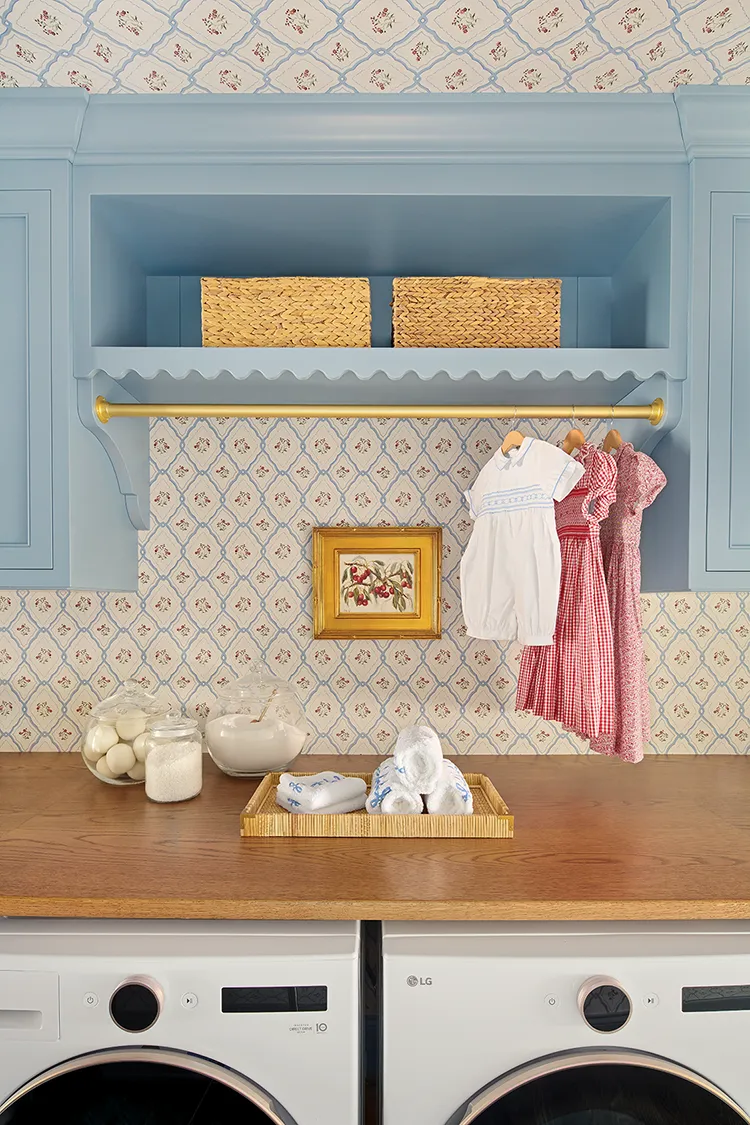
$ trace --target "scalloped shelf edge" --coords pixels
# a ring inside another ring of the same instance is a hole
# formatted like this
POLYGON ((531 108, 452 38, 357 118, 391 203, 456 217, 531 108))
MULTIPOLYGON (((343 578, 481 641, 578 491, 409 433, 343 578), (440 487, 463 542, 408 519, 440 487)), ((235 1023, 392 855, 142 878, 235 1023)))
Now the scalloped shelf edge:
POLYGON ((271 382, 281 379, 338 381, 347 378, 363 382, 382 379, 392 383, 411 378, 426 382, 441 378, 456 382, 466 379, 522 381, 532 376, 548 381, 567 378, 579 383, 595 376, 610 382, 626 377, 642 382, 658 374, 672 381, 685 378, 685 366, 670 349, 621 349, 603 350, 577 349, 451 349, 444 351, 433 349, 248 349, 170 349, 168 353, 159 349, 124 349, 94 348, 77 368, 88 372, 78 378, 91 379, 102 373, 119 382, 130 377, 151 381, 162 376, 181 382, 193 376, 211 382, 222 376, 241 382, 252 380, 271 382))

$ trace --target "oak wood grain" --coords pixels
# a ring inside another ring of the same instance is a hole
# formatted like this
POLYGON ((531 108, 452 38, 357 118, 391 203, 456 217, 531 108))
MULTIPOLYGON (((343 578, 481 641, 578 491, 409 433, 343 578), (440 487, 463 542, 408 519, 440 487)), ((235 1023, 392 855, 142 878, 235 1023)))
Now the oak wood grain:
MULTIPOLYGON (((45 916, 279 919, 681 919, 750 917, 750 760, 734 757, 649 759, 636 767, 599 757, 470 757, 471 769, 489 774, 517 818, 513 840, 347 839, 240 839, 238 818, 256 783, 224 777, 207 759, 203 795, 189 803, 162 807, 146 800, 142 787, 118 789, 96 781, 76 754, 18 755, 0 753, 0 914, 45 916)), ((317 756, 298 762, 298 769, 343 768, 342 759, 317 756)), ((357 755, 351 768, 370 770, 377 760, 357 755)))

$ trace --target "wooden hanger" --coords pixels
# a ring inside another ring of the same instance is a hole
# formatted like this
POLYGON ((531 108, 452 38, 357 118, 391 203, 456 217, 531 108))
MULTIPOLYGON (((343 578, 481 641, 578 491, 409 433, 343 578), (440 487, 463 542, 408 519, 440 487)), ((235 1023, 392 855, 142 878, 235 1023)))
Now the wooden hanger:
POLYGON ((618 430, 613 428, 607 434, 604 440, 603 447, 604 452, 612 452, 620 448, 623 442, 621 435, 618 430))
POLYGON ((526 437, 519 431, 514 429, 509 431, 502 443, 501 449, 503 454, 507 454, 510 449, 520 447, 526 437))
POLYGON ((574 428, 569 431, 564 440, 562 448, 568 455, 572 454, 574 450, 579 449, 584 444, 586 439, 584 434, 579 428, 574 428))

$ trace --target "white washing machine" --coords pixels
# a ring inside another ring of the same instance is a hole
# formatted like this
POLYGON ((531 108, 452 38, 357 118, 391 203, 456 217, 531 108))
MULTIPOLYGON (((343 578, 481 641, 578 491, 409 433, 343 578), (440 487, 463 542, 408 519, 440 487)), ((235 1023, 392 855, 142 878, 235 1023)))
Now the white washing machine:
POLYGON ((750 923, 642 924, 384 924, 383 928, 383 1125, 711 1125, 750 1123, 750 923))
POLYGON ((0 920, 0 1122, 24 1125, 248 1125, 355 1125, 360 1119, 360 935, 357 923, 237 923, 20 920, 0 920))

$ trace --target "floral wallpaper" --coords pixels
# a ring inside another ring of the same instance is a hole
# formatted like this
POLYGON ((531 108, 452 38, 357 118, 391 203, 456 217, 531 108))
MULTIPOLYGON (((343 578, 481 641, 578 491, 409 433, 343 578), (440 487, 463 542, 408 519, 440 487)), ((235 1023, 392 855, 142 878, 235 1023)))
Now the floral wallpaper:
MULTIPOLYGON (((454 753, 577 753, 586 748, 555 725, 513 711, 519 648, 468 639, 460 610, 459 563, 472 526, 461 494, 500 442, 500 430, 495 422, 367 420, 191 421, 179 419, 152 424, 152 528, 142 537, 139 594, 0 591, 0 732, 5 750, 76 750, 90 706, 130 675, 167 694, 189 712, 205 719, 216 688, 245 671, 254 658, 297 687, 313 730, 310 751, 348 753, 388 749, 399 727, 419 720, 431 723, 454 753), (425 524, 443 525, 443 637, 433 641, 314 641, 311 618, 311 527, 340 524, 425 524)), ((750 594, 664 594, 643 596, 645 641, 653 714, 653 753, 746 753, 750 748, 750 594)), ((534 432, 547 440, 560 441, 569 424, 539 422, 534 432)), ((592 441, 602 438, 606 423, 588 425, 592 441)))
POLYGON ((684 83, 750 84, 750 0, 475 0, 259 0, 251 6, 235 0, 0 0, 0 87, 39 85, 77 86, 92 92, 381 92, 670 91, 684 83))

